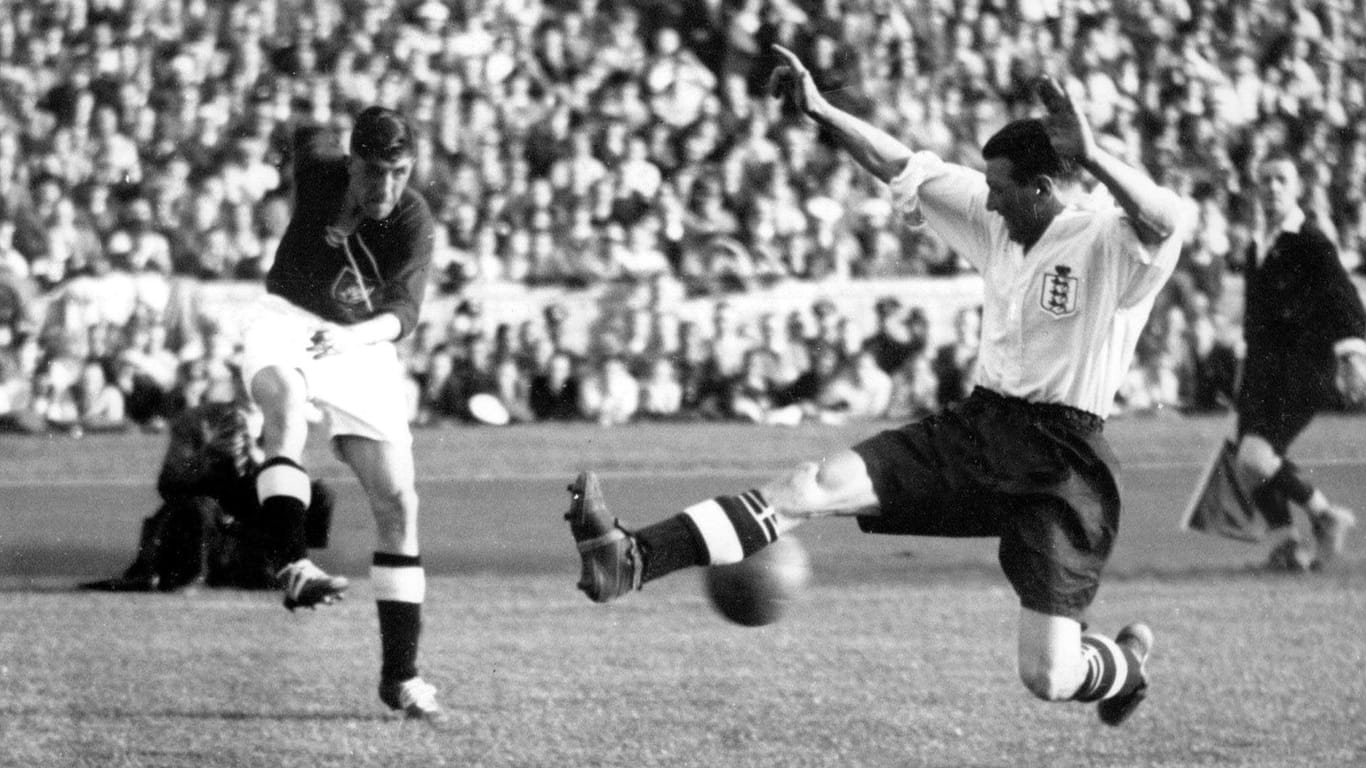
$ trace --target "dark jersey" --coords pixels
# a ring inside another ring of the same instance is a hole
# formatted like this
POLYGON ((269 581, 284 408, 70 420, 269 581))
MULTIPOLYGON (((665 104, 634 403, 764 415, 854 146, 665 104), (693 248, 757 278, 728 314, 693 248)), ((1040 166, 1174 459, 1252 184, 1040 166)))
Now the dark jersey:
POLYGON ((251 436, 245 412, 235 404, 215 402, 186 410, 172 422, 169 441, 158 478, 158 490, 163 499, 196 496, 212 496, 227 499, 241 494, 244 487, 254 495, 253 478, 256 468, 250 453, 251 436))
POLYGON ((1359 294, 1345 271, 1329 238, 1307 222, 1298 233, 1280 232, 1263 262, 1250 270, 1245 283, 1244 336, 1247 346, 1243 385, 1257 391, 1264 389, 1294 389, 1297 397, 1318 403, 1330 398, 1334 370, 1334 343, 1343 338, 1366 336, 1366 316, 1359 294))
POLYGON ((434 220, 425 199, 412 188, 406 188, 391 214, 383 220, 364 219, 340 248, 328 244, 325 229, 339 219, 348 184, 347 160, 333 138, 319 131, 306 129, 296 133, 294 168, 294 213, 277 249, 275 260, 266 277, 266 290, 329 321, 348 326, 387 312, 397 316, 401 324, 400 338, 410 332, 417 320, 433 252, 434 220))

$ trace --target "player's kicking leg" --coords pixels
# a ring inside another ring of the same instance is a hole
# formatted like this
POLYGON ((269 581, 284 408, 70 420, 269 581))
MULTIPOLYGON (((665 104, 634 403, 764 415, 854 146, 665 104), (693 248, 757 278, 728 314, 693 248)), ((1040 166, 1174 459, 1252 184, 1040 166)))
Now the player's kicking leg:
POLYGON ((811 517, 867 513, 876 506, 876 498, 862 458, 848 449, 818 463, 808 463, 762 487, 736 495, 720 496, 695 504, 679 514, 636 530, 629 529, 610 513, 595 473, 582 472, 569 487, 571 506, 565 516, 581 556, 579 588, 594 602, 607 602, 677 570, 693 566, 731 565, 759 551, 791 528, 811 517))
POLYGON ((283 604, 290 612, 300 607, 313 608, 340 600, 350 583, 343 577, 329 575, 307 558, 305 519, 311 496, 311 479, 300 463, 308 430, 304 415, 306 384, 297 370, 272 365, 263 369, 253 377, 252 396, 261 407, 265 419, 262 435, 263 449, 268 457, 257 473, 255 484, 265 526, 276 561, 286 563, 276 576, 284 591, 283 604))

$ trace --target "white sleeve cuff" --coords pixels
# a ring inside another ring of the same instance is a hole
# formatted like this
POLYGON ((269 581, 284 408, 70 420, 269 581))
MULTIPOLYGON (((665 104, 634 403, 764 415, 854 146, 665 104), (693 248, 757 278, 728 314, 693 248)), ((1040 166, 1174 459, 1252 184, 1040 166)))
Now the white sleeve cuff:
POLYGON ((1334 351, 1336 356, 1341 356, 1349 354, 1357 354, 1366 355, 1366 339, 1355 337, 1341 339, 1334 344, 1334 351))

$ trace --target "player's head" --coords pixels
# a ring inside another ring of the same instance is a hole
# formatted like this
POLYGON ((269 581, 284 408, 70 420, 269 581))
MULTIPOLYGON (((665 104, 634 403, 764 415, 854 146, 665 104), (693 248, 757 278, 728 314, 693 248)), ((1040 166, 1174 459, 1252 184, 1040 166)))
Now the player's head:
POLYGON ((1257 174, 1257 193, 1264 215, 1274 223, 1281 220, 1299 205, 1302 186, 1298 165, 1294 158, 1287 153, 1277 151, 1270 154, 1260 164, 1257 174))
POLYGON ((1028 244, 1036 240, 1062 206, 1057 194, 1060 187, 1071 184, 1077 176, 1076 163, 1056 153, 1041 121, 1037 119, 1020 119, 1007 124, 987 141, 982 151, 986 164, 986 176, 989 189, 987 208, 1004 217, 1011 240, 1028 244))
POLYGON ((383 219, 390 215, 397 204, 413 169, 415 152, 413 133, 406 120, 396 111, 379 106, 372 106, 361 112, 355 119, 350 138, 350 180, 349 193, 353 201, 360 206, 365 216, 372 219, 383 219))

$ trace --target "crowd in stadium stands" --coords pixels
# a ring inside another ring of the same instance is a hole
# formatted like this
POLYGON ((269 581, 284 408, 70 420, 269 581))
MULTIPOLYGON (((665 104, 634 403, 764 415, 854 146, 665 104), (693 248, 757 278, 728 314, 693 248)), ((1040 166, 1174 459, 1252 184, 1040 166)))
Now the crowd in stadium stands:
POLYGON ((997 127, 1033 108, 1027 83, 1045 70, 1081 92, 1101 140, 1185 196, 1201 217, 1119 399, 1123 412, 1208 408, 1225 403, 1237 365, 1239 330, 1218 312, 1224 274, 1237 271, 1257 222, 1248 180, 1266 149, 1290 147, 1305 162, 1312 213, 1356 269, 1366 246, 1366 11, 1361 0, 1249 3, 1236 0, 634 0, 0 0, 0 425, 26 431, 154 427, 181 407, 233 393, 233 348, 213 323, 171 324, 167 309, 173 280, 260 279, 289 216, 289 133, 303 121, 345 128, 356 106, 379 102, 405 111, 422 133, 414 184, 427 196, 439 220, 433 291, 459 294, 475 283, 577 286, 666 278, 716 302, 712 328, 679 323, 663 311, 627 319, 619 349, 575 350, 555 343, 555 320, 460 334, 439 318, 408 341, 416 422, 460 418, 469 392, 497 391, 515 419, 579 418, 599 421, 710 416, 774 423, 912 414, 957 396, 971 366, 975 317, 964 312, 947 349, 926 349, 923 313, 883 304, 879 329, 867 338, 826 309, 742 323, 729 315, 725 294, 774 283, 956 274, 965 262, 925 232, 901 226, 883 191, 763 94, 775 41, 800 53, 833 101, 951 160, 977 165, 976 147, 997 127))

